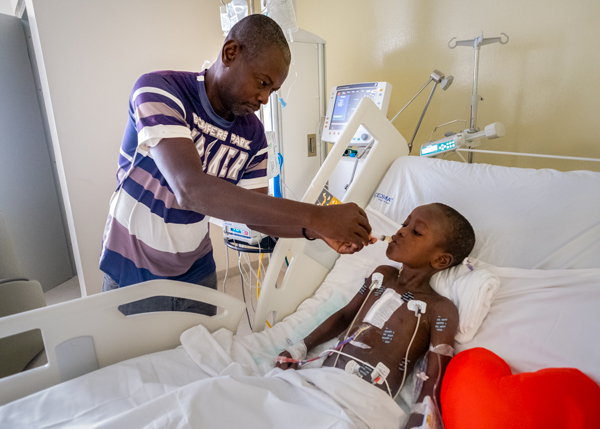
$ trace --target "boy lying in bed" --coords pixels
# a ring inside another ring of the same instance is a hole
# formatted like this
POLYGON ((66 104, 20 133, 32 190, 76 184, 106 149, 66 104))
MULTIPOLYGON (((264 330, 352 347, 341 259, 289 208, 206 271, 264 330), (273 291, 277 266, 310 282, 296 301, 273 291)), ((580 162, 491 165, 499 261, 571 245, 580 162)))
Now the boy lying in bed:
MULTIPOLYGON (((475 240, 473 228, 463 216, 451 207, 438 203, 416 207, 408 217, 402 227, 392 238, 386 252, 387 258, 404 264, 401 270, 388 266, 378 267, 350 303, 330 317, 302 341, 280 354, 278 366, 283 369, 298 368, 298 360, 305 359, 306 353, 316 346, 342 334, 336 350, 325 359, 324 365, 339 368, 355 374, 370 383, 377 385, 392 396, 396 395, 418 359, 430 350, 425 380, 415 404, 429 402, 428 396, 439 404, 441 381, 437 383, 438 371, 443 375, 452 355, 455 334, 458 324, 458 310, 451 301, 437 294, 430 286, 429 281, 435 273, 459 264, 472 250, 475 240), (371 289, 372 284, 381 287, 371 289)), ((416 405, 404 428, 419 427, 423 420, 423 406, 416 405)))

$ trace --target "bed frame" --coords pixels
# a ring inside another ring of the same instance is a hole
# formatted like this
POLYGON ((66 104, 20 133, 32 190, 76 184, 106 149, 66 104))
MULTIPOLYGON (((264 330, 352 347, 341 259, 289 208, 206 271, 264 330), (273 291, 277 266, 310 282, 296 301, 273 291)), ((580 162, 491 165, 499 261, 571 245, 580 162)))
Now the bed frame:
MULTIPOLYGON (((142 355, 174 348, 180 345, 179 337, 187 329, 202 323, 211 333, 223 327, 235 332, 246 305, 237 299, 214 290, 174 281, 153 280, 124 288, 22 313, 0 318, 0 338, 40 329, 48 361, 46 365, 0 379, 0 405, 4 404, 100 368, 142 355), (154 296, 165 295, 202 301, 222 308, 223 312, 212 317, 193 313, 173 312, 146 313, 125 317, 118 309, 119 305, 154 296)), ((267 315, 272 313, 274 323, 294 312, 303 300, 312 295, 334 265, 338 255, 321 241, 308 242, 303 239, 280 239, 275 249, 261 292, 255 318, 255 332, 264 329, 267 315), (277 277, 287 253, 291 252, 291 264, 280 287, 276 286, 277 277)), ((359 126, 363 124, 375 138, 376 142, 364 161, 363 166, 344 197, 342 202, 354 202, 364 209, 389 167, 397 157, 408 155, 406 141, 370 99, 363 99, 338 142, 332 149, 303 198, 303 202, 315 202, 359 126)))
POLYGON ((48 362, 46 365, 0 379, 0 405, 4 404, 100 368, 131 358, 177 347, 181 333, 201 323, 211 332, 223 327, 235 331, 245 308, 245 304, 237 299, 214 290, 180 282, 165 280, 153 280, 112 291, 0 318, 0 338, 39 329, 42 335, 48 362), (126 316, 117 309, 119 305, 154 296, 166 295, 203 301, 221 307, 223 312, 214 316, 207 316, 193 313, 173 312, 148 313, 126 316))

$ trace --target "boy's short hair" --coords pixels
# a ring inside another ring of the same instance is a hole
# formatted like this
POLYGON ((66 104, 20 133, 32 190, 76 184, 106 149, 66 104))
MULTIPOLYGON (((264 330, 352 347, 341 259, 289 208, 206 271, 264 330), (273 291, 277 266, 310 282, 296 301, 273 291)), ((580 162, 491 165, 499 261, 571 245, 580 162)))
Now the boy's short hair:
POLYGON ((469 255, 473 248, 475 243, 475 234, 472 226, 466 218, 453 208, 442 203, 434 203, 435 206, 439 208, 446 219, 446 237, 441 241, 440 245, 444 250, 452 255, 454 260, 452 266, 459 265, 469 255))

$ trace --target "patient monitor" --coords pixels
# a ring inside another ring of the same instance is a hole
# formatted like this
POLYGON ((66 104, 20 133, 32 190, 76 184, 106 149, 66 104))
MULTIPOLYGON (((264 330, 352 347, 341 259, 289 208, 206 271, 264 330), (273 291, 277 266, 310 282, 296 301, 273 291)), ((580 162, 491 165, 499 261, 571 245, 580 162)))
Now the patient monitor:
MULTIPOLYGON (((367 97, 373 100, 376 105, 386 114, 389 104, 392 86, 389 82, 370 82, 368 83, 360 83, 338 86, 332 89, 327 110, 321 140, 332 143, 336 143, 356 109, 359 103, 363 98, 367 97)), ((369 144, 374 140, 369 132, 361 125, 351 140, 353 145, 362 145, 369 144)))
MULTIPOLYGON (((370 98, 383 113, 387 115, 392 86, 389 82, 368 82, 343 85, 332 88, 326 115, 323 127, 321 140, 334 144, 337 143, 347 125, 360 102, 364 98, 370 98)), ((328 183, 330 192, 339 199, 341 199, 359 169, 359 159, 374 141, 372 134, 361 124, 351 139, 349 147, 331 175, 328 183), (351 149, 356 146, 361 148, 351 149)))

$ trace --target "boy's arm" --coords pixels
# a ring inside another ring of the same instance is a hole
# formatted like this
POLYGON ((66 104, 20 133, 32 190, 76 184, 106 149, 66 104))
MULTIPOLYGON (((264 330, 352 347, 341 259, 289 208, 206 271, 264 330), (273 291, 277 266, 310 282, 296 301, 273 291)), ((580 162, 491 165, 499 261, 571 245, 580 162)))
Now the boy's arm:
MULTIPOLYGON (((414 404, 422 404, 426 396, 428 396, 441 407, 440 396, 442 380, 447 366, 451 359, 447 354, 450 348, 453 353, 454 339, 458 326, 459 317, 457 309, 451 301, 447 301, 433 309, 434 313, 430 315, 430 342, 432 347, 437 348, 439 353, 431 351, 429 354, 426 372, 427 379, 424 382, 420 393, 414 404)), ((421 426, 423 415, 418 409, 411 414, 409 419, 404 427, 405 429, 421 426)))
MULTIPOLYGON (((339 310, 328 318, 303 340, 308 352, 316 346, 333 338, 341 334, 350 324, 360 309, 368 294, 368 289, 371 284, 371 276, 365 280, 365 285, 353 298, 346 306, 339 310)), ((284 369, 297 368, 297 364, 287 363, 277 363, 277 367, 284 369)), ((285 350, 279 355, 285 357, 291 357, 290 353, 285 350)), ((382 267, 378 267, 374 272, 379 272, 382 267)))

